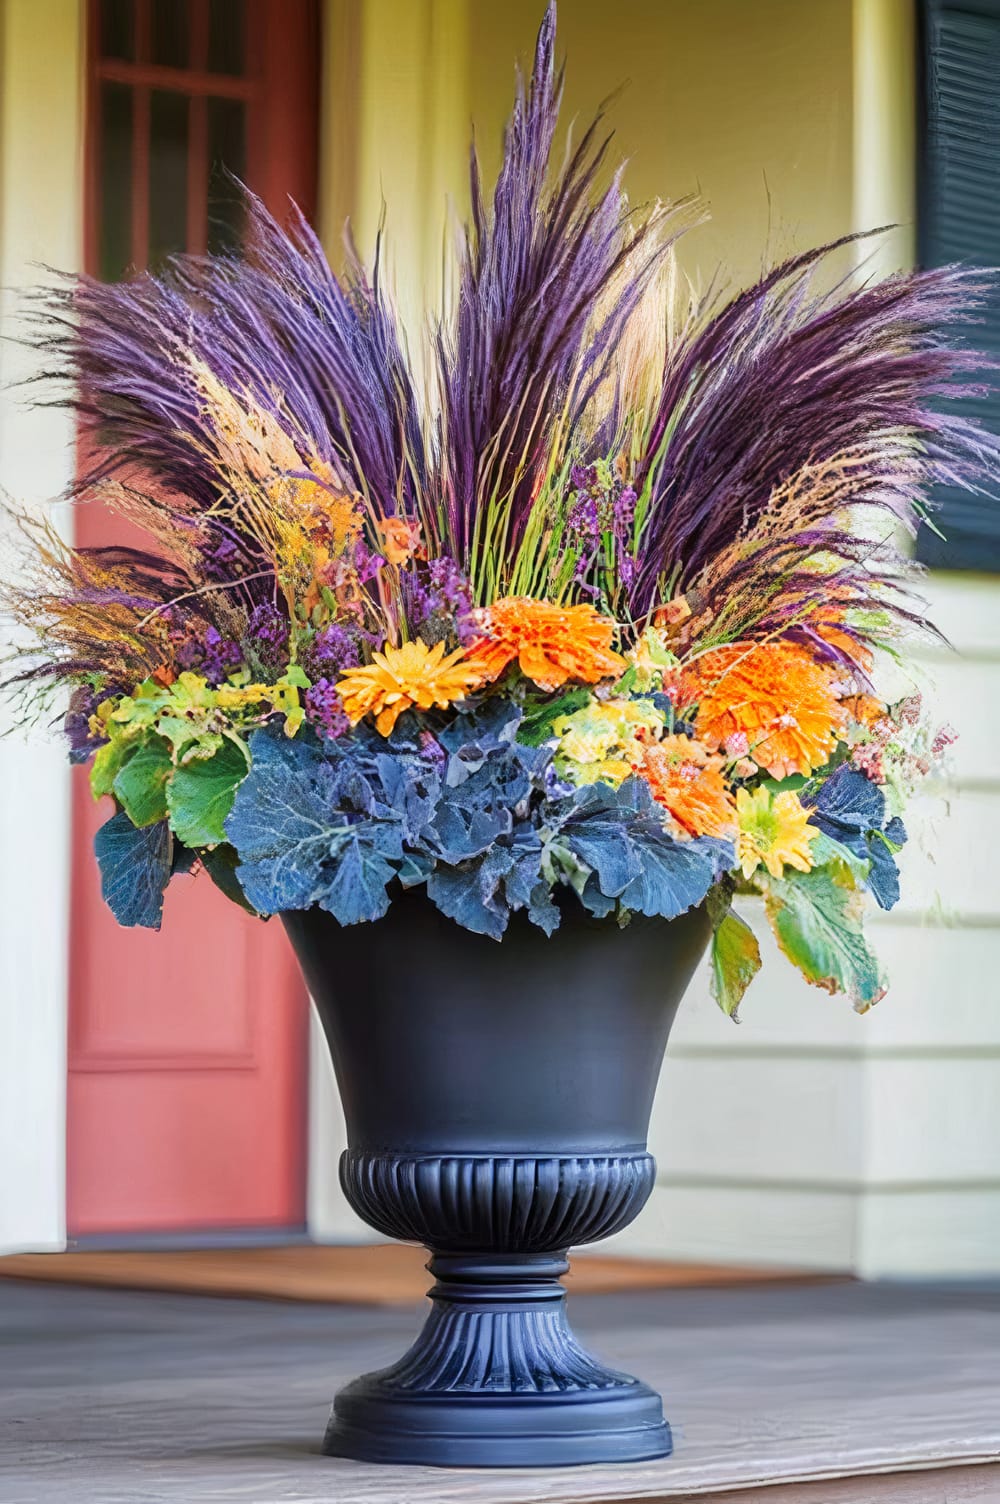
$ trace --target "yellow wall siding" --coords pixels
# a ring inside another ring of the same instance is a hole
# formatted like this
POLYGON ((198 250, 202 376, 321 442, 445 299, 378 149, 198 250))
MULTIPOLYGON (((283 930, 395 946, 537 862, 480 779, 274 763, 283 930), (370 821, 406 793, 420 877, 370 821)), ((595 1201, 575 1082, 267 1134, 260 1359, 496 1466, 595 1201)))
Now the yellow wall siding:
MULTIPOLYGON (((558 48, 567 58, 566 116, 587 122, 602 99, 622 86, 608 113, 616 152, 628 157, 627 182, 633 203, 702 193, 711 206, 712 221, 684 239, 680 260, 706 284, 719 265, 737 283, 759 274, 762 262, 842 234, 852 215, 852 13, 846 0, 700 0, 620 0, 611 8, 602 0, 570 0, 560 6, 558 48)), ((472 4, 471 96, 485 164, 492 173, 498 160, 500 124, 509 105, 513 56, 529 57, 542 7, 538 0, 508 0, 504 5, 472 4)))

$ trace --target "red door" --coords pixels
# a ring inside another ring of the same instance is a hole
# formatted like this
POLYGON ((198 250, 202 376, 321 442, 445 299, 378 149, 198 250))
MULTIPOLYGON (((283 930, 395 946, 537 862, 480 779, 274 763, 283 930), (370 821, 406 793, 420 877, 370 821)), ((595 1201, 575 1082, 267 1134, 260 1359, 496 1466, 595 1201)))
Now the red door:
MULTIPOLYGON (((95 807, 81 772, 74 790, 67 1156, 67 1220, 71 1237, 220 1228, 290 1228, 304 1224, 307 1005, 295 965, 277 922, 252 921, 224 899, 205 876, 175 880, 168 892, 160 934, 119 929, 102 903, 90 843, 108 809, 95 807)), ((223 168, 247 181, 280 217, 293 196, 308 213, 314 207, 317 145, 318 6, 308 0, 89 0, 86 228, 88 270, 109 280, 160 261, 172 251, 218 249, 240 240, 240 210, 223 168)), ((88 544, 123 540, 123 526, 92 505, 78 511, 77 540, 88 544)))

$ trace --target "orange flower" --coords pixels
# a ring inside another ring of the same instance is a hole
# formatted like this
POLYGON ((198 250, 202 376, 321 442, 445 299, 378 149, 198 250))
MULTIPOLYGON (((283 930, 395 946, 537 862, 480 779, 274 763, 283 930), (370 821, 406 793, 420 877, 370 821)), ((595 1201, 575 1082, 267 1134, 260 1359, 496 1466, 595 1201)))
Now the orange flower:
POLYGON ((813 659, 805 647, 785 642, 758 643, 742 642, 711 650, 691 665, 685 677, 698 704, 695 726, 698 737, 712 748, 719 748, 741 732, 748 738, 750 756, 776 778, 809 773, 827 762, 845 725, 845 714, 834 693, 834 671, 813 659))
POLYGON ((646 745, 636 771, 648 782, 654 798, 667 809, 682 835, 734 838, 737 827, 736 804, 722 774, 724 758, 712 754, 698 741, 682 735, 666 735, 660 741, 646 745))
POLYGON ((516 659, 522 673, 542 689, 553 691, 573 679, 589 684, 624 671, 626 661, 611 648, 615 622, 601 615, 589 604, 564 607, 526 597, 503 597, 483 613, 484 635, 470 646, 467 656, 481 671, 484 680, 491 683, 516 659))
POLYGON ((383 736, 388 736, 402 712, 415 706, 420 709, 443 708, 460 699, 482 679, 479 671, 464 660, 460 649, 444 657, 444 645, 442 641, 430 648, 419 639, 398 647, 388 646, 373 655, 373 664, 349 668, 344 671, 336 687, 348 719, 354 725, 370 712, 376 712, 376 727, 383 736))

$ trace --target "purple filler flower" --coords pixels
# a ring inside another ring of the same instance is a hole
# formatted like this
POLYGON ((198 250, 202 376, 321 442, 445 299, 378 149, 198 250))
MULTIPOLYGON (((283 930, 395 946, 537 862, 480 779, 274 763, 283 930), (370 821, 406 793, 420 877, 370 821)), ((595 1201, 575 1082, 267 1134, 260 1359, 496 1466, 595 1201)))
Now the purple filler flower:
POLYGON ((249 649, 265 670, 278 677, 287 668, 289 660, 289 633, 290 625, 287 617, 271 602, 263 602, 254 608, 248 624, 247 639, 249 649))
POLYGON ((306 653, 309 667, 314 677, 319 678, 335 676, 345 668, 354 666, 360 662, 360 634, 358 629, 352 629, 338 623, 329 623, 318 630, 310 643, 306 653))
POLYGON ((349 722, 343 710, 342 703, 333 681, 327 678, 321 678, 306 692, 305 705, 307 717, 320 735, 328 739, 335 739, 349 729, 349 722))
POLYGON ((218 686, 231 673, 242 665, 243 655, 239 643, 223 638, 217 628, 209 625, 201 635, 181 634, 175 649, 176 662, 182 670, 190 670, 201 674, 211 686, 218 686))

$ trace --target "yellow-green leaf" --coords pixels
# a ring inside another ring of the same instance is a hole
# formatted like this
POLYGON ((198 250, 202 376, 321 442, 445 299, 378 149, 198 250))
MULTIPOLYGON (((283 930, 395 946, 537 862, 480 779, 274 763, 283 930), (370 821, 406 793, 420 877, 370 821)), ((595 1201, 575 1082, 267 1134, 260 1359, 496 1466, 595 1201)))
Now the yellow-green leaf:
POLYGON ((809 982, 831 993, 845 992, 859 1011, 864 1011, 880 999, 885 990, 876 961, 862 933, 863 893, 843 885, 828 866, 803 874, 795 874, 783 879, 767 879, 765 892, 767 916, 781 949, 809 982))
POLYGON ((739 1005, 749 985, 761 967, 761 959, 758 941, 749 926, 730 909, 714 927, 711 952, 712 972, 712 993, 717 1003, 728 1016, 735 1019, 739 1005))

